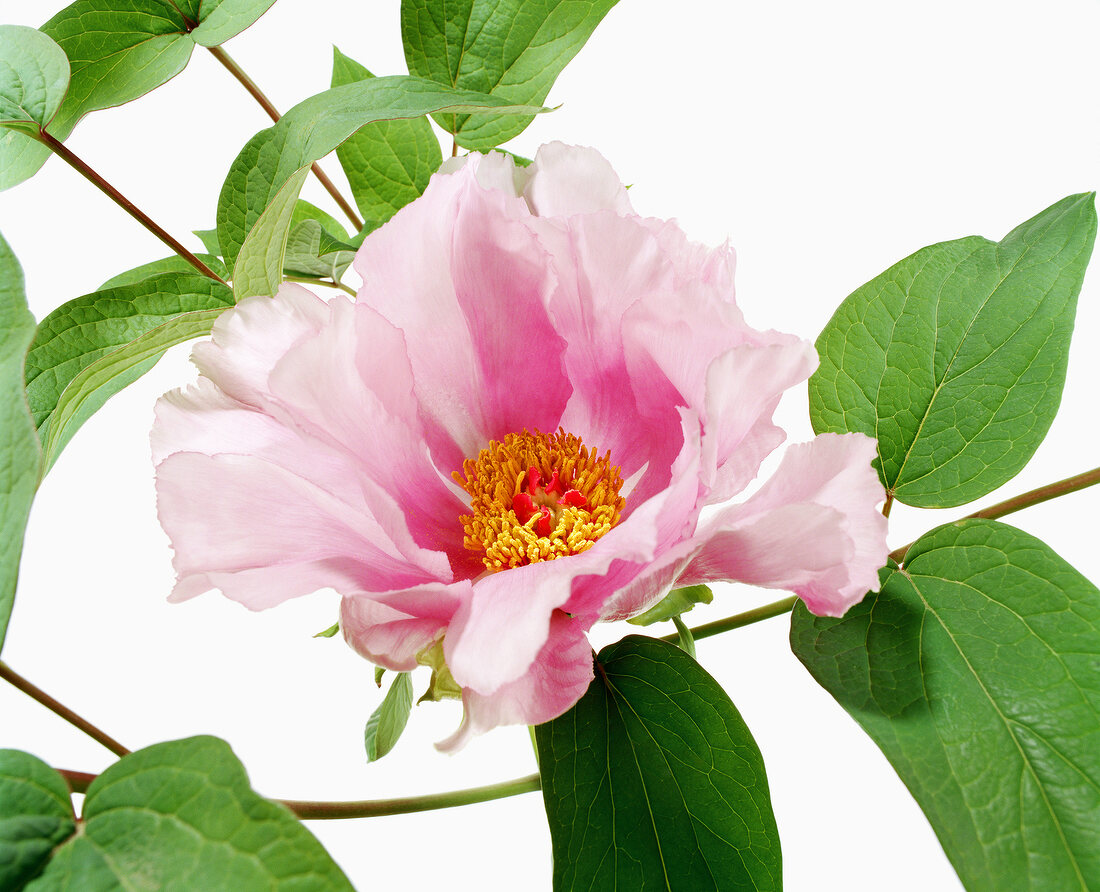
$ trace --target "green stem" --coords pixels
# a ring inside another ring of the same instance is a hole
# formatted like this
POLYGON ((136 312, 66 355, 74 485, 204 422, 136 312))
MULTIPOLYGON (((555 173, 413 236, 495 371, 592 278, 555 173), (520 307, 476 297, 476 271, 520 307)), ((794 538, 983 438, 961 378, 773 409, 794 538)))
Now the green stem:
MULTIPOLYGON (((272 120, 277 123, 281 117, 279 112, 268 98, 235 61, 220 47, 208 47, 211 53, 235 78, 256 101, 272 120)), ((358 232, 362 229, 364 224, 353 208, 317 163, 313 163, 310 170, 338 205, 358 232)))
POLYGON ((12 670, 6 663, 0 661, 0 677, 94 739, 117 756, 121 757, 129 754, 130 750, 98 728, 12 670))
POLYGON ((87 164, 44 129, 40 129, 38 139, 48 147, 58 156, 112 199, 124 210, 203 275, 225 284, 225 281, 156 223, 87 164))
MULTIPOLYGON (((1041 503, 1100 483, 1100 467, 1043 486, 969 514, 963 519, 996 519, 1012 513, 1041 503)), ((908 550, 914 544, 910 542, 891 553, 889 557, 897 563, 901 564, 908 550)))
MULTIPOLYGON (((440 809, 484 802, 540 790, 539 774, 532 775, 504 782, 460 790, 414 797, 340 802, 316 801, 278 800, 302 819, 315 820, 374 817, 440 809)), ((96 775, 62 769, 58 772, 65 777, 74 793, 84 793, 96 775)))
MULTIPOLYGON (((713 636, 728 631, 782 615, 791 611, 798 599, 796 595, 729 617, 688 629, 693 639, 697 640, 713 636)), ((666 636, 660 639, 676 645, 681 641, 679 633, 666 636)))
POLYGON ((282 280, 309 285, 316 285, 343 290, 346 293, 353 297, 356 297, 356 291, 350 287, 341 282, 327 280, 308 277, 287 276, 285 274, 282 280))

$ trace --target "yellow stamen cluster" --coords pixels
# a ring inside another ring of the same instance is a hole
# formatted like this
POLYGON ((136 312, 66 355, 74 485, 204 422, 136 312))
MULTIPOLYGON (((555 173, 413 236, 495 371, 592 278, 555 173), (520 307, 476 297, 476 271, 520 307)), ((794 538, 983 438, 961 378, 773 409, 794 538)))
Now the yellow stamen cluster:
POLYGON ((618 494, 623 483, 619 468, 610 463, 610 452, 600 457, 577 437, 560 430, 554 434, 521 432, 506 435, 502 442, 493 441, 474 459, 465 460, 462 471, 452 475, 471 497, 472 514, 460 516, 465 531, 464 546, 483 555, 484 565, 492 572, 584 552, 618 523, 626 501, 618 494), (552 527, 547 535, 538 534, 540 513, 522 522, 513 508, 515 498, 527 490, 530 468, 536 468, 546 484, 557 473, 562 491, 576 490, 585 499, 582 507, 553 504, 550 510, 552 527))

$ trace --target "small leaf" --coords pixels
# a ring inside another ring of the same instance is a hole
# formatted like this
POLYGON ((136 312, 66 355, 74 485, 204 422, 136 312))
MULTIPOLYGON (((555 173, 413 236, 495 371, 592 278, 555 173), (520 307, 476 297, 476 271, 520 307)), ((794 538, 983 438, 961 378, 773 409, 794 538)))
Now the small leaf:
POLYGON ((208 254, 221 258, 221 250, 216 229, 208 230, 196 230, 192 233, 199 238, 208 254))
POLYGON ((565 715, 535 728, 542 786, 552 836, 555 890, 593 889, 774 890, 781 889, 780 848, 762 757, 747 727, 726 693, 692 658, 672 644, 633 635, 602 650, 596 660, 595 677, 584 697, 565 715))
MULTIPOLYGON (((543 110, 533 106, 511 106, 505 101, 469 91, 455 91, 416 77, 376 77, 338 87, 308 98, 291 109, 274 126, 258 133, 247 143, 233 163, 221 191, 218 204, 218 238, 226 262, 234 266, 246 238, 276 195, 284 202, 290 197, 282 190, 293 176, 330 152, 364 125, 380 120, 417 117, 430 112, 448 110, 471 112, 490 108, 501 114, 532 114, 543 110)), ((267 239, 285 245, 286 232, 269 231, 267 239)))
POLYGON ((4 239, 0 236, 0 648, 3 642, 14 600, 25 527, 40 475, 42 456, 39 442, 24 390, 24 362, 35 331, 35 321, 26 304, 21 267, 4 239))
POLYGON ((365 745, 368 761, 376 761, 390 752, 400 737, 407 723, 413 702, 413 691, 410 672, 401 672, 396 675, 382 702, 370 717, 366 725, 364 735, 365 745))
POLYGON ((386 670, 380 666, 376 666, 374 672, 374 677, 376 686, 380 688, 382 683, 383 677, 386 670))
MULTIPOLYGON (((434 0, 401 0, 401 30, 409 72, 453 87, 475 90, 519 104, 542 105, 558 75, 581 48, 617 0, 472 0, 442 4, 434 0)), ((494 148, 525 130, 532 117, 506 118, 483 116, 473 119, 461 114, 435 114, 435 121, 465 148, 483 150, 494 148)))
POLYGON ((331 216, 300 198, 295 204, 283 262, 284 272, 290 275, 328 277, 337 282, 355 257, 356 245, 346 241, 349 237, 341 225, 331 216))
MULTIPOLYGON (((356 205, 365 219, 373 222, 375 227, 386 221, 398 210, 422 194, 432 174, 438 170, 442 162, 442 154, 439 143, 426 117, 375 122, 364 126, 337 148, 337 155, 349 182, 356 205)), ((332 87, 365 80, 373 76, 366 68, 334 48, 332 87)))
POLYGON ((934 529, 909 548, 904 567, 883 570, 883 586, 840 619, 815 617, 797 606, 791 628, 791 648, 811 673, 865 729, 889 759, 926 814, 964 885, 972 892, 1064 892, 1100 888, 1100 849, 1096 844, 1100 810, 1100 592, 1042 542, 1008 525, 986 520, 966 520, 934 529))
POLYGON ((60 107, 69 83, 69 63, 62 49, 44 33, 30 27, 13 25, 0 25, 0 127, 14 129, 33 135, 46 126, 60 107))
POLYGON ((638 616, 629 618, 627 622, 641 626, 646 626, 662 621, 669 620, 691 610, 696 603, 709 604, 713 601, 713 593, 707 585, 692 585, 671 590, 663 599, 651 608, 638 616))
MULTIPOLYGON (((193 274, 196 270, 189 262, 179 255, 171 255, 164 258, 144 264, 117 275, 103 283, 96 291, 100 292, 114 288, 135 284, 155 275, 168 272, 184 274, 193 274)), ((208 254, 197 254, 196 257, 203 262, 214 272, 223 278, 227 278, 229 273, 218 257, 208 254)))
POLYGON ((1013 477, 1027 462, 1044 437, 1056 413, 1064 382, 1077 298, 1095 238, 1097 224, 1092 194, 1069 196, 1013 230, 998 244, 976 236, 934 245, 911 255, 857 290, 843 302, 816 342, 822 363, 810 380, 811 417, 816 432, 862 432, 878 439, 880 472, 886 489, 903 503, 924 507, 958 506, 986 494, 1013 477))
POLYGON ((0 750, 0 889, 17 892, 42 871, 55 847, 71 836, 76 828, 69 790, 64 779, 54 770, 34 756, 15 750, 0 750))
POLYGON ((196 272, 163 272, 145 279, 77 298, 61 306, 40 322, 26 361, 27 399, 45 449, 48 468, 80 425, 110 397, 150 369, 169 346, 209 332, 215 318, 233 302, 229 288, 196 272))
POLYGON ((321 637, 324 638, 333 638, 340 630, 340 623, 336 622, 331 626, 311 636, 315 638, 321 637))
POLYGON ((353 889, 345 876, 308 830, 284 806, 264 799, 251 790, 244 769, 225 742, 209 736, 157 744, 124 757, 93 781, 85 796, 81 832, 64 843, 28 891, 113 889, 266 890, 273 892, 332 892, 353 889))
POLYGON ((274 4, 275 0, 183 0, 183 9, 195 11, 195 15, 188 15, 192 20, 201 23, 190 34, 192 40, 204 47, 217 46, 242 32, 249 27, 274 4))

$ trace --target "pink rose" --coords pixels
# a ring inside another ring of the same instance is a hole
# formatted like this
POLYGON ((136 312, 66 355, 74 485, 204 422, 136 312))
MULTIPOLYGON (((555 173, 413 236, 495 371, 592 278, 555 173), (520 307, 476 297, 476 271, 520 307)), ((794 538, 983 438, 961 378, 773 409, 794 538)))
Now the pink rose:
POLYGON ((674 223, 636 217, 621 183, 603 157, 591 149, 549 144, 525 170, 497 152, 435 176, 425 193, 364 242, 355 264, 365 283, 356 300, 321 298, 287 283, 275 298, 251 298, 219 317, 210 341, 195 346, 198 384, 160 400, 153 436, 160 518, 175 548, 176 601, 215 589, 257 611, 328 586, 342 594, 341 625, 346 640, 367 659, 395 671, 429 663, 465 704, 463 724, 441 747, 453 748, 498 723, 544 723, 580 699, 594 673, 586 632, 596 621, 621 619, 647 610, 673 586, 728 580, 793 590, 819 615, 840 615, 873 587, 887 554, 873 442, 862 435, 826 435, 788 449, 775 474, 747 499, 731 504, 785 436, 770 418, 783 391, 807 378, 817 363, 812 346, 796 337, 749 328, 733 300, 734 252, 692 245, 674 223))

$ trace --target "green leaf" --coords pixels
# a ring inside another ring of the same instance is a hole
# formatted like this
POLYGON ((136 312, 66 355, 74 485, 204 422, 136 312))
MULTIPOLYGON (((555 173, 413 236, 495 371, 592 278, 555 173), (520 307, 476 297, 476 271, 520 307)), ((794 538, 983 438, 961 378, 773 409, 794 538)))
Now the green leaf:
POLYGON ((355 248, 333 237, 315 220, 305 220, 293 227, 288 236, 283 265, 284 272, 290 275, 320 277, 328 277, 337 282, 355 258, 355 248))
MULTIPOLYGON (((219 196, 217 223, 220 246, 227 264, 235 266, 244 241, 266 208, 278 195, 283 202, 290 196, 280 193, 291 178, 334 149, 364 125, 380 120, 417 117, 434 111, 449 110, 472 112, 487 108, 510 114, 532 114, 543 110, 533 106, 510 106, 506 101, 468 91, 453 91, 417 77, 378 77, 334 88, 306 99, 287 112, 276 125, 253 136, 235 159, 219 196)), ((280 233, 273 229, 266 238, 285 245, 286 230, 280 233)))
POLYGON ((329 627, 313 635, 312 637, 317 638, 317 637, 330 638, 335 636, 340 630, 340 625, 338 621, 329 627))
POLYGON ((251 296, 274 296, 282 279, 290 223, 298 196, 308 172, 308 166, 295 171, 270 201, 248 234, 236 259, 233 272, 233 293, 237 302, 251 296))
POLYGON ((369 718, 365 727, 364 738, 368 761, 376 761, 391 751, 405 728, 413 703, 413 691, 410 672, 401 672, 396 675, 382 702, 369 718))
POLYGON ((270 890, 274 892, 331 892, 353 888, 320 844, 284 806, 264 799, 251 790, 244 769, 225 742, 211 737, 196 737, 155 745, 131 754, 110 767, 91 784, 85 796, 81 831, 60 847, 39 879, 28 886, 28 892, 52 892, 56 890, 270 890))
POLYGON ((9 892, 18 892, 44 868, 54 848, 72 835, 76 828, 69 790, 61 775, 32 755, 15 750, 0 750, 0 888, 9 892))
POLYGON ((857 290, 843 302, 816 342, 822 363, 809 382, 811 417, 816 432, 862 432, 878 439, 880 473, 887 490, 903 503, 924 507, 958 506, 988 493, 1014 476, 1027 462, 1047 432, 1060 402, 1077 299, 1096 233, 1093 193, 1069 196, 1018 227, 997 244, 976 236, 930 246, 908 257, 857 290))
POLYGON ((0 648, 3 642, 14 600, 25 527, 40 475, 42 454, 24 390, 24 361, 35 332, 35 321, 26 304, 21 267, 4 239, 0 236, 0 648))
MULTIPOLYGON (((401 26, 406 60, 410 73, 458 88, 475 90, 519 104, 541 105, 564 66, 576 55, 616 0, 460 0, 445 4, 434 0, 401 0, 401 26)), ((483 150, 494 148, 523 131, 533 118, 529 117, 503 119, 495 116, 473 119, 461 114, 435 114, 435 121, 465 148, 483 150)))
POLYGON ((27 399, 44 445, 48 468, 80 425, 110 397, 150 369, 170 345, 209 333, 213 320, 233 302, 228 287, 194 272, 163 272, 144 279, 77 298, 61 306, 40 323, 26 362, 27 399))
POLYGON ((185 68, 195 44, 188 38, 186 23, 172 0, 76 0, 42 26, 42 32, 54 39, 67 55, 71 69, 71 81, 67 95, 48 132, 64 141, 84 114, 132 101, 166 82, 185 68))
POLYGON ((192 233, 199 238, 208 253, 220 258, 222 255, 216 228, 209 230, 196 230, 192 233))
POLYGON ((555 890, 591 889, 668 890, 780 890, 781 860, 778 834, 772 811, 763 761, 749 730, 726 693, 690 656, 669 643, 632 635, 602 650, 596 659, 595 678, 583 698, 565 715, 535 728, 542 786, 552 836, 555 890))
POLYGON ((385 672, 385 668, 380 666, 375 666, 374 677, 376 686, 380 688, 381 686, 383 677, 385 672))
POLYGON ((696 603, 710 604, 713 599, 713 593, 707 585, 692 585, 671 590, 662 600, 645 612, 639 615, 628 619, 629 623, 641 626, 646 626, 662 621, 669 620, 691 610, 696 603))
MULTIPOLYGON (((432 174, 436 172, 442 163, 441 148, 426 117, 375 122, 365 126, 346 140, 337 150, 337 155, 349 182, 354 200, 363 217, 379 225, 387 220, 398 210, 422 194, 432 174)), ((365 80, 374 77, 367 69, 334 48, 332 87, 365 80)))
POLYGON ((934 529, 909 548, 904 568, 883 570, 883 587, 840 619, 816 618, 799 605, 792 620, 791 645, 797 657, 876 741, 922 807, 968 891, 1065 892, 1100 888, 1100 848, 1096 844, 1100 810, 1100 592, 1042 542, 1010 526, 987 520, 968 520, 934 529))
POLYGON ((62 49, 46 35, 31 27, 12 25, 0 25, 0 127, 35 135, 54 117, 64 98, 69 82, 69 63, 62 49))
POLYGON ((239 34, 251 25, 274 4, 275 0, 182 0, 181 7, 191 20, 201 23, 191 33, 191 39, 201 46, 208 47, 216 46, 239 34))
MULTIPOLYGON (((113 288, 134 284, 152 276, 167 272, 186 274, 193 274, 196 270, 188 261, 178 255, 173 255, 141 265, 113 277, 102 284, 97 291, 102 291, 113 288)), ((194 255, 225 280, 230 273, 216 256, 201 253, 194 255)))

